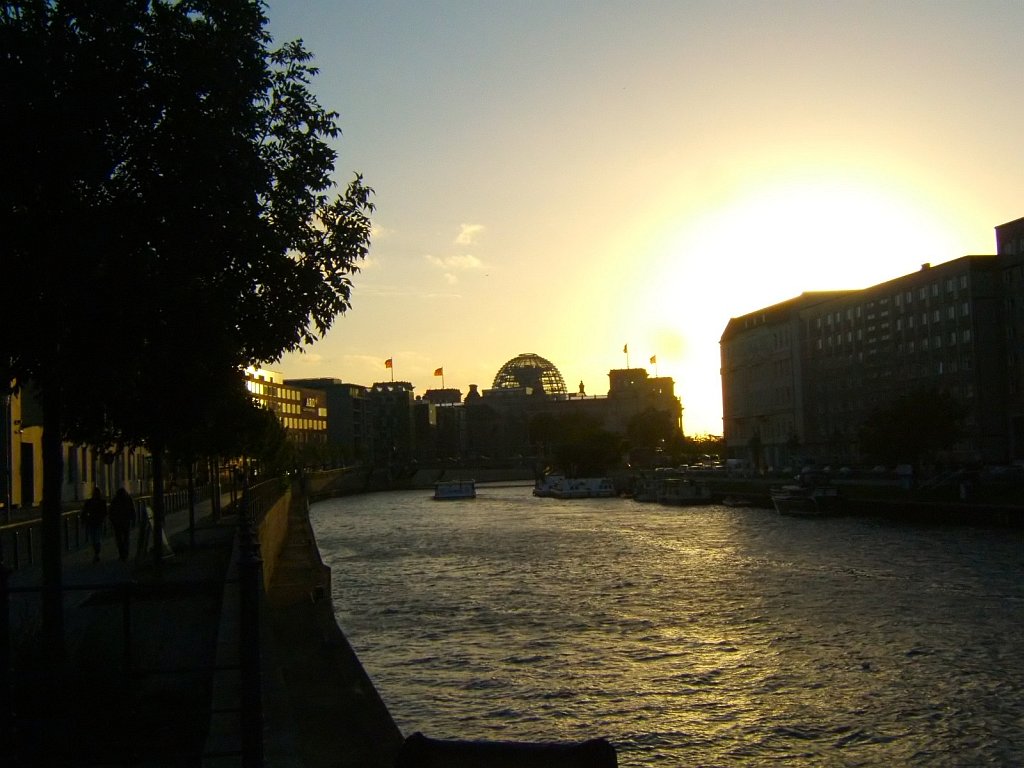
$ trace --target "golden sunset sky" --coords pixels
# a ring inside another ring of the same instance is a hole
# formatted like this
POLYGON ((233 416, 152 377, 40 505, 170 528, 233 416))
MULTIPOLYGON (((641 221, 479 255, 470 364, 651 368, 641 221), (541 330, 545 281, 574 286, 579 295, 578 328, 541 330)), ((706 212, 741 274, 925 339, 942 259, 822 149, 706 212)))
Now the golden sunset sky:
POLYGON ((718 339, 729 319, 811 290, 860 288, 968 254, 994 253, 994 226, 1024 216, 1024 42, 1024 2, 912 2, 700 2, 588 1, 364 2, 269 0, 270 32, 278 42, 302 37, 322 70, 313 87, 323 105, 341 113, 337 180, 342 185, 358 170, 376 191, 372 256, 354 278, 353 307, 322 341, 271 366, 289 377, 327 376, 366 385, 392 378, 383 361, 394 358, 394 379, 412 382, 418 394, 442 385, 434 370, 443 366, 445 387, 489 389, 501 364, 523 352, 535 352, 556 364, 573 392, 583 380, 590 395, 608 392, 608 370, 629 365, 674 378, 687 434, 722 434, 718 339))

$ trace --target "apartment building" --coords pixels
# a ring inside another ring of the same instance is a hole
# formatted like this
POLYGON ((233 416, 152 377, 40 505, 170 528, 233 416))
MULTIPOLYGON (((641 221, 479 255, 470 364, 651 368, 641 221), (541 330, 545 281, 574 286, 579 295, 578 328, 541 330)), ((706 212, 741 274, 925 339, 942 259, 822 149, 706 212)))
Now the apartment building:
MULTIPOLYGON (((1021 304, 1021 261, 999 256, 967 256, 937 265, 924 264, 919 271, 861 290, 805 294, 788 301, 730 320, 721 338, 724 436, 729 457, 748 459, 763 467, 785 467, 810 459, 826 464, 851 464, 863 461, 858 444, 859 429, 874 409, 908 392, 933 386, 952 395, 967 407, 966 435, 948 457, 950 461, 1000 463, 1020 457, 1022 420, 1020 370, 1011 376, 1012 364, 1021 357, 1019 343, 1015 357, 1010 343, 1022 329, 1021 304)), ((1005 241, 1003 248, 1024 251, 1023 220, 998 228, 1005 241)))
POLYGON ((996 227, 997 252, 1001 263, 1001 279, 1003 298, 1004 333, 1006 346, 1007 390, 1006 396, 1009 440, 1011 459, 1018 461, 1024 460, 1024 217, 996 227))

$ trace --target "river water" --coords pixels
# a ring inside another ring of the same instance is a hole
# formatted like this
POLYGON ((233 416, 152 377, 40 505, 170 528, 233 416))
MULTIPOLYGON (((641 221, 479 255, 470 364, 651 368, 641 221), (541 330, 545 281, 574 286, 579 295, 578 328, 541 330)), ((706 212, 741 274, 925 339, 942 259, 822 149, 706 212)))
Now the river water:
POLYGON ((516 740, 575 740, 604 735, 616 746, 621 766, 970 766, 1024 765, 1024 542, 1020 531, 918 526, 851 517, 823 520, 779 517, 773 510, 716 506, 676 508, 616 499, 560 501, 533 497, 529 488, 483 488, 475 501, 433 502, 426 491, 393 492, 341 498, 314 504, 311 515, 322 557, 333 572, 333 598, 339 623, 403 733, 445 738, 516 740))

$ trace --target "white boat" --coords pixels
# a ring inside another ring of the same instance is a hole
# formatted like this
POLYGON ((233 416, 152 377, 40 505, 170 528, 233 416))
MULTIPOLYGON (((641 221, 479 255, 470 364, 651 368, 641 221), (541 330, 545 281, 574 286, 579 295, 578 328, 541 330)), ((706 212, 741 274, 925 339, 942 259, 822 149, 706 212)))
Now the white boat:
POLYGON ((789 516, 818 517, 838 514, 841 510, 841 496, 838 488, 824 479, 801 476, 800 483, 787 485, 771 489, 771 498, 776 509, 780 514, 789 516))
POLYGON ((553 497, 553 492, 556 488, 560 488, 566 481, 565 475, 549 474, 536 481, 533 491, 533 495, 539 497, 553 497))
POLYGON ((475 480, 446 480, 435 483, 433 499, 438 500, 453 500, 472 499, 476 497, 475 480))
POLYGON ((533 491, 534 496, 562 499, 589 498, 603 498, 615 496, 616 492, 612 480, 606 477, 596 478, 568 478, 563 475, 549 475, 537 482, 533 491))
POLYGON ((657 501, 662 505, 679 506, 707 504, 711 503, 711 489, 706 483, 687 478, 672 477, 662 480, 658 489, 657 501))

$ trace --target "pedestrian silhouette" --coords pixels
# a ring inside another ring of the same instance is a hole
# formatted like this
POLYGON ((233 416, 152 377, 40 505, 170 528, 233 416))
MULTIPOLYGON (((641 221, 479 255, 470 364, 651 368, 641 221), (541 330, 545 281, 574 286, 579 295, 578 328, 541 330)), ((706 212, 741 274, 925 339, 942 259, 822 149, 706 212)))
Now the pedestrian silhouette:
POLYGON ((107 514, 107 505, 99 488, 95 488, 92 497, 84 504, 81 514, 85 527, 87 540, 91 542, 94 553, 93 562, 99 562, 104 525, 107 514))
POLYGON ((109 508, 109 515, 114 531, 119 558, 123 562, 128 560, 130 545, 130 531, 135 512, 134 502, 124 487, 120 487, 111 501, 109 508))

